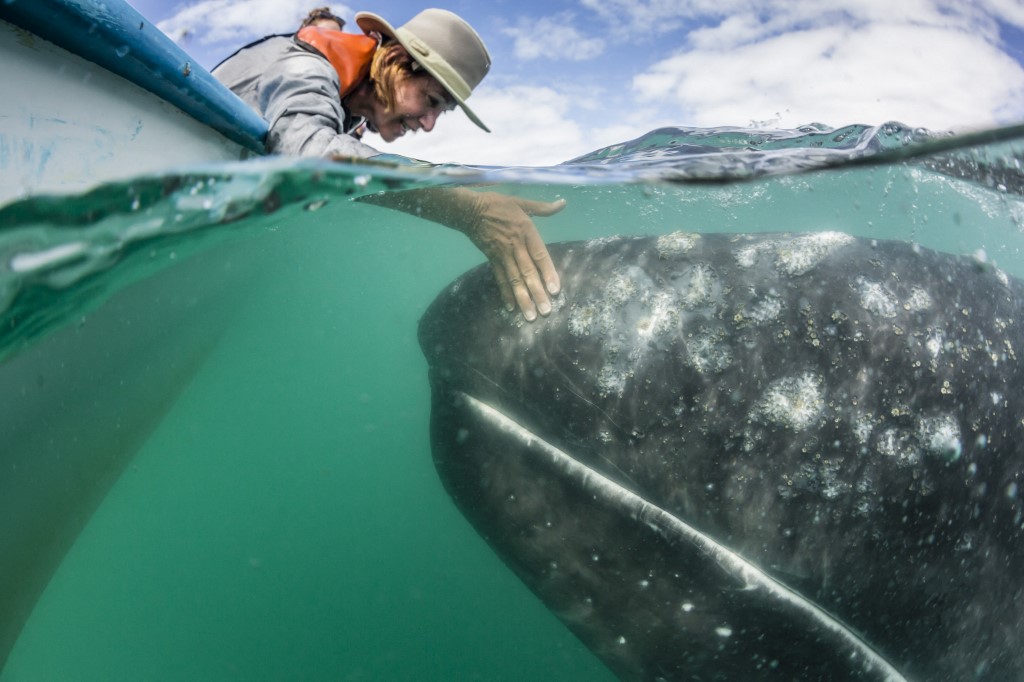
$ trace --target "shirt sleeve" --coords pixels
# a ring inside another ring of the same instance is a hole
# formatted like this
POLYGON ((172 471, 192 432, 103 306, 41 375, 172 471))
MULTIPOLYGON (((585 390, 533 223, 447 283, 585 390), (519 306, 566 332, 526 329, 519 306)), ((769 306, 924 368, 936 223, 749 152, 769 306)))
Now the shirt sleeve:
POLYGON ((304 51, 293 51, 270 64, 260 80, 259 103, 269 127, 266 146, 268 153, 295 156, 325 156, 338 155, 363 158, 379 155, 379 151, 346 134, 342 129, 346 114, 340 102, 337 76, 330 64, 318 56, 304 51))

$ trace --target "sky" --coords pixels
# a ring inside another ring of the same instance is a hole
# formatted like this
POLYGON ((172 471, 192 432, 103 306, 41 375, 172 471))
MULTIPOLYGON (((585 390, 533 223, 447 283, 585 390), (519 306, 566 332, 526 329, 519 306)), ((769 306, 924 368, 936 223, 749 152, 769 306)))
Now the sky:
MULTIPOLYGON (((937 131, 961 131, 1024 122, 1024 2, 1018 0, 540 0, 373 0, 365 5, 329 3, 334 13, 350 21, 345 30, 358 31, 352 19, 356 11, 373 11, 399 26, 424 8, 438 6, 461 15, 480 33, 492 56, 492 70, 468 102, 494 132, 482 133, 459 110, 445 115, 430 134, 421 132, 389 144, 370 134, 365 141, 380 150, 435 162, 500 165, 551 165, 665 126, 794 128, 811 123, 838 126, 896 121, 937 131)), ((129 0, 133 6, 209 69, 244 44, 263 35, 293 31, 306 13, 326 0, 129 0)))

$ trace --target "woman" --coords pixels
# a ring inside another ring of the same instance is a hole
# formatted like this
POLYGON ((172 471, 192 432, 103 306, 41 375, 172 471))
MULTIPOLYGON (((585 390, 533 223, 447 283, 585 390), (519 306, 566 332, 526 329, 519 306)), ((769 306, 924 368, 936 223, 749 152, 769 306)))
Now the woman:
MULTIPOLYGON (((457 106, 483 130, 490 132, 465 101, 490 69, 490 57, 480 37, 464 20, 446 10, 427 9, 397 29, 373 13, 357 13, 356 22, 366 35, 349 34, 316 26, 303 26, 295 36, 271 36, 241 49, 214 69, 213 74, 267 120, 269 128, 266 144, 268 153, 348 159, 374 157, 381 153, 360 141, 352 134, 364 125, 389 143, 410 131, 432 131, 441 115, 457 106)), ((559 278, 530 215, 548 216, 562 209, 564 202, 536 202, 495 193, 456 188, 417 190, 373 196, 367 201, 418 215, 462 231, 489 257, 503 300, 510 311, 517 305, 528 321, 551 312, 550 296, 559 293, 559 278)))

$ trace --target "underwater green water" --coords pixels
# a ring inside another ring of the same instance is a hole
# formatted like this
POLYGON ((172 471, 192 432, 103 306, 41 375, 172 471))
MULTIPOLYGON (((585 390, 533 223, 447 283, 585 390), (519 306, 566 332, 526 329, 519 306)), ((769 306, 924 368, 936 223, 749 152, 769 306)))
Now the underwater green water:
MULTIPOLYGON (((55 333, 88 321, 128 290, 146 298, 151 273, 189 283, 201 272, 239 268, 243 291, 216 313, 226 328, 152 429, 75 541, 36 604, 1 673, 0 681, 71 680, 610 680, 615 679, 494 555, 455 509, 434 473, 428 439, 429 407, 426 366, 415 339, 418 319, 441 287, 483 259, 463 236, 415 218, 351 202, 348 195, 296 173, 289 192, 328 201, 320 210, 303 210, 306 200, 212 228, 146 243, 92 281, 94 290, 41 288, 38 300, 65 310, 55 333)), ((537 222, 548 242, 627 234, 838 230, 861 236, 912 241, 947 252, 974 254, 1017 276, 1024 276, 1024 206, 1019 195, 896 163, 720 184, 520 182, 496 188, 536 199, 567 198, 564 212, 537 222)), ((45 346, 48 335, 8 338, 10 362, 45 346)), ((135 224, 130 213, 92 216, 117 236, 135 224)))

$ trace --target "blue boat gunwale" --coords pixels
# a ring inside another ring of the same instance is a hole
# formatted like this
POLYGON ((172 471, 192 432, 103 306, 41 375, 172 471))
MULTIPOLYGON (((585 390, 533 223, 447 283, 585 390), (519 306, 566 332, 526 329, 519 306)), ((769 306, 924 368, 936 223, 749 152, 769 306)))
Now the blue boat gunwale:
POLYGON ((0 19, 26 30, 119 76, 150 92, 243 147, 259 154, 264 153, 267 123, 168 37, 123 0, 3 0, 0 4, 0 19))

